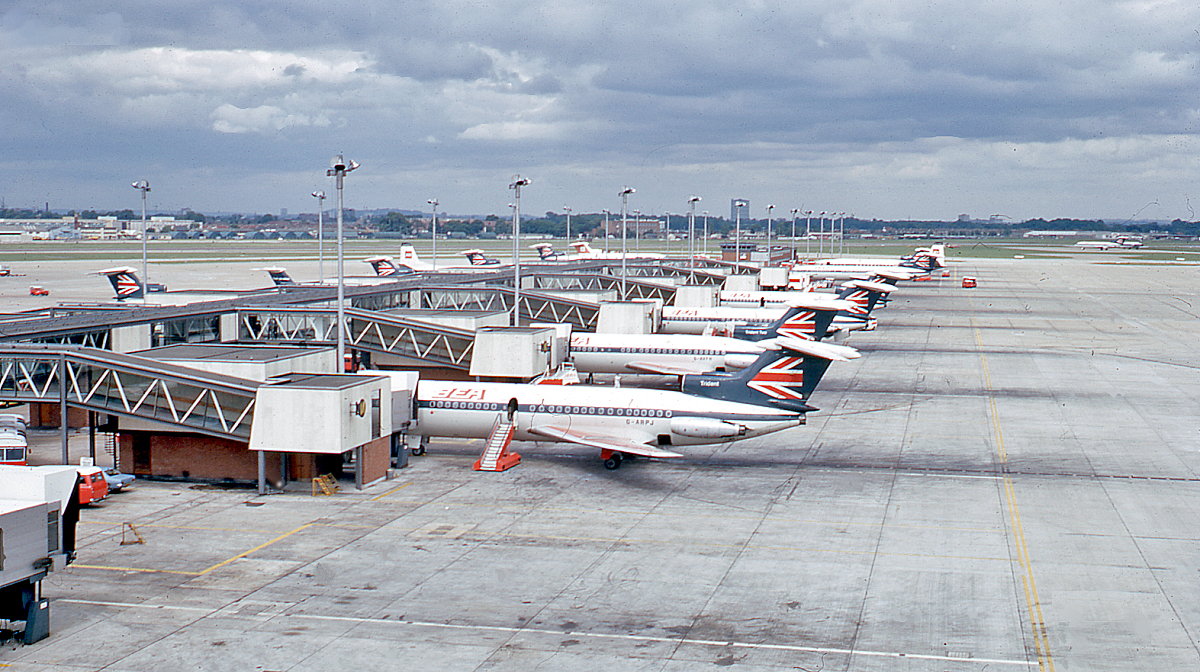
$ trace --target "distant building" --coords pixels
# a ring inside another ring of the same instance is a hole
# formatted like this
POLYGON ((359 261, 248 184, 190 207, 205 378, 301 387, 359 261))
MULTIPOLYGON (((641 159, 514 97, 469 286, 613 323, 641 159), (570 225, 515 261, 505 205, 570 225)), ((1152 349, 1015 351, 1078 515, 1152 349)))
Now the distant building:
POLYGON ((748 218, 749 214, 750 202, 748 199, 742 199, 737 198, 731 199, 730 214, 730 221, 733 221, 737 219, 739 204, 742 209, 743 218, 748 218))

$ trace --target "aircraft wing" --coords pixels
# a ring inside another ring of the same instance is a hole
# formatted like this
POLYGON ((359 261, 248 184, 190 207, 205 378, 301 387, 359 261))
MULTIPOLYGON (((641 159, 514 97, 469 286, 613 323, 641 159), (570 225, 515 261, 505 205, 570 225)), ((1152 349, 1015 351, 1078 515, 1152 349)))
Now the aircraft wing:
POLYGON ((663 375, 689 375, 711 373, 711 369, 704 369, 697 367, 686 367, 666 365, 650 362, 631 362, 626 364, 626 368, 639 373, 645 373, 663 375))
POLYGON ((590 430, 586 432, 574 431, 554 425, 539 425, 528 428, 529 433, 537 435, 596 448, 616 451, 624 453, 656 458, 669 458, 682 457, 681 454, 657 448, 622 437, 599 433, 594 430, 590 430))

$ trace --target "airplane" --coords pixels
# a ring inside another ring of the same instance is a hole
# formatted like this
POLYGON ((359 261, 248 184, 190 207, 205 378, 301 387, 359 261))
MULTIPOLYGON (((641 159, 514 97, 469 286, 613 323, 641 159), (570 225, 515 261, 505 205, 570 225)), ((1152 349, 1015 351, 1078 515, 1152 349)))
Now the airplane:
MULTIPOLYGON (((554 251, 551 243, 540 243, 530 246, 533 249, 538 250, 540 261, 571 261, 594 260, 620 260, 623 255, 619 252, 608 252, 595 250, 591 248, 589 243, 585 241, 574 241, 569 244, 571 248, 575 250, 575 254, 564 254, 554 251)), ((651 253, 629 253, 623 256, 627 259, 664 259, 666 255, 651 253)))
POLYGON ((1075 246, 1082 249, 1107 250, 1113 248, 1120 248, 1125 249, 1142 247, 1143 243, 1139 240, 1133 239, 1126 236, 1120 236, 1112 240, 1098 241, 1081 241, 1076 243, 1075 246))
MULTIPOLYGON (((370 257, 363 260, 372 265, 378 277, 386 277, 408 272, 431 271, 435 270, 433 266, 419 258, 415 249, 411 244, 403 244, 400 250, 400 257, 399 261, 389 256, 380 256, 370 257)), ((437 270, 450 269, 459 272, 480 267, 498 267, 502 263, 497 259, 487 257, 481 249, 471 249, 460 252, 468 258, 469 264, 465 266, 448 264, 440 266, 437 270)))
POLYGON ((137 299, 144 297, 144 290, 152 293, 168 291, 166 285, 159 283, 150 283, 144 287, 144 283, 138 278, 135 268, 127 266, 123 267, 116 267, 96 272, 107 277, 116 293, 116 300, 121 301, 131 298, 137 299))
POLYGON ((679 391, 573 385, 566 386, 427 380, 417 382, 415 398, 417 420, 409 431, 424 442, 430 437, 488 438, 507 421, 514 425, 513 440, 570 443, 599 449, 606 469, 619 469, 625 456, 676 458, 684 456, 676 448, 734 441, 772 433, 805 424, 805 413, 816 410, 805 402, 833 359, 845 359, 841 353, 818 347, 828 345, 803 342, 801 352, 780 347, 763 352, 753 365, 734 375, 706 374, 684 376, 682 386, 693 394, 679 391))
POLYGON ((809 310, 800 306, 790 306, 776 321, 766 326, 739 325, 732 330, 731 336, 703 334, 630 334, 572 333, 569 343, 570 360, 578 372, 592 374, 634 374, 681 375, 739 370, 748 367, 780 338, 800 340, 819 340, 824 337, 838 310, 835 306, 809 310))
POLYGON ((931 274, 935 270, 945 267, 945 245, 936 245, 930 248, 917 248, 913 254, 901 258, 899 262, 887 259, 858 258, 840 258, 820 259, 807 263, 792 265, 791 274, 805 274, 815 277, 833 278, 843 280, 855 279, 862 275, 900 276, 897 279, 909 279, 913 277, 931 274))
MULTIPOLYGON (((791 290, 783 291, 723 291, 718 292, 718 300, 721 306, 740 307, 754 307, 759 308, 785 306, 798 297, 808 293, 791 290)), ((851 280, 840 285, 842 289, 836 296, 837 298, 852 301, 869 313, 879 298, 888 294, 896 289, 896 285, 860 280, 851 280)), ((811 292, 819 296, 833 296, 823 293, 811 292)))
MULTIPOLYGON (((798 293, 788 308, 742 308, 720 307, 699 308, 666 306, 662 308, 660 334, 702 334, 720 331, 737 338, 748 340, 761 340, 768 337, 770 327, 791 311, 797 311, 792 315, 801 315, 807 311, 819 314, 835 311, 849 311, 856 314, 859 310, 853 302, 811 293, 798 293)), ((804 320, 811 323, 814 316, 804 316, 804 320)))
MULTIPOLYGON (((265 267, 252 269, 266 271, 269 275, 275 287, 313 286, 319 286, 332 287, 337 285, 337 277, 327 278, 323 281, 296 282, 284 267, 265 267)), ((391 279, 384 275, 378 275, 373 277, 355 276, 347 276, 343 280, 347 286, 374 286, 386 283, 391 279)))
MULTIPOLYGON (((853 280, 842 284, 842 291, 837 295, 837 299, 849 301, 857 306, 857 310, 839 312, 833 320, 832 326, 834 331, 874 330, 875 322, 870 316, 875 307, 897 287, 891 284, 858 280, 853 280)), ((803 296, 807 292, 785 291, 760 291, 752 292, 722 291, 717 294, 720 306, 739 307, 774 308, 785 307, 799 295, 803 296)), ((830 296, 825 294, 817 294, 821 296, 830 296)))

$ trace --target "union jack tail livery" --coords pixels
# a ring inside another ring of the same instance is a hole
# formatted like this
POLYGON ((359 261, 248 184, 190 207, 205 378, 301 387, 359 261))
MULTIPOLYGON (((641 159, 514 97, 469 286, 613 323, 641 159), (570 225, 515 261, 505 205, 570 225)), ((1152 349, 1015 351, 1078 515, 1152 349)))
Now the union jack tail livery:
MULTIPOLYGON (((371 265, 378 277, 387 277, 399 274, 401 271, 392 258, 385 256, 380 256, 376 257, 371 257, 364 260, 371 265)), ((412 256, 415 258, 415 251, 412 256)))
POLYGON ((551 244, 547 243, 541 243, 530 246, 537 251, 539 256, 539 259, 543 261, 556 261, 559 257, 559 253, 554 250, 551 244))
POLYGON ((476 266, 500 265, 500 260, 486 257, 483 250, 478 249, 464 250, 462 254, 466 256, 471 265, 476 266))
POLYGON ((296 284, 285 269, 281 267, 269 267, 262 269, 268 273, 275 286, 291 286, 296 284))
POLYGON ((760 341, 783 336, 792 338, 818 340, 824 338, 833 319, 838 313, 837 308, 821 309, 806 307, 792 306, 775 322, 768 326, 740 325, 735 326, 732 334, 734 338, 751 341, 760 341))
POLYGON ((884 283, 856 280, 842 284, 843 290, 839 293, 838 298, 853 302, 859 309, 845 315, 866 319, 878 303, 880 299, 896 289, 894 285, 884 283))
MULTIPOLYGON (((132 298, 136 299, 144 297, 145 288, 143 283, 138 277, 133 267, 117 267, 100 271, 99 274, 106 276, 112 285, 116 294, 115 298, 119 301, 132 298)), ((149 290, 162 292, 166 291, 166 285, 151 283, 149 290)))
POLYGON ((858 357, 859 353, 853 348, 790 338, 778 338, 774 348, 766 351, 749 367, 736 374, 706 374, 683 376, 682 392, 705 397, 779 408, 802 413, 817 410, 805 403, 833 360, 844 361, 858 357))

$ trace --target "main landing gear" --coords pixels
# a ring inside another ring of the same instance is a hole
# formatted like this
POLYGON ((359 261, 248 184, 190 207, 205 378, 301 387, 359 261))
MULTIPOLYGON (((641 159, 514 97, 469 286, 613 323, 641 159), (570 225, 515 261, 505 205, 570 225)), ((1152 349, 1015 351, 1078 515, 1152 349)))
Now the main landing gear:
POLYGON ((604 449, 601 453, 601 458, 606 469, 610 470, 614 470, 619 468, 623 462, 624 456, 621 452, 604 449))

